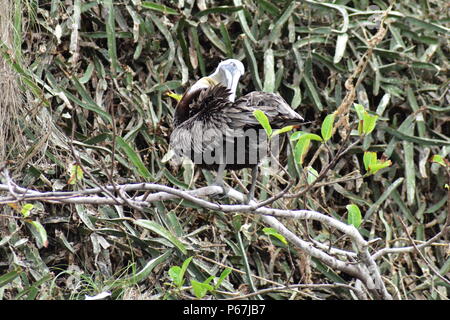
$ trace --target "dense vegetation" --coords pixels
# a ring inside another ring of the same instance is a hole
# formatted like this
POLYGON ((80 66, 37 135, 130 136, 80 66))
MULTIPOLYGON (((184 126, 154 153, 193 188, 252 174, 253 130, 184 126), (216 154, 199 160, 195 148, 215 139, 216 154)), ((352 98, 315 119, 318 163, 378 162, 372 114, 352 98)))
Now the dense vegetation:
MULTIPOLYGON (((449 65, 449 7, 445 0, 393 1, 390 11, 388 0, 364 1, 283 1, 279 0, 187 1, 52 1, 9 0, 0 14, 1 45, 0 150, 0 184, 10 186, 0 190, 0 297, 4 299, 81 299, 107 291, 116 299, 155 299, 228 298, 248 294, 267 299, 351 299, 356 297, 345 285, 354 285, 355 278, 307 255, 268 227, 258 215, 246 212, 232 214, 211 210, 185 200, 159 201, 144 209, 131 205, 59 204, 40 198, 24 201, 10 193, 11 183, 37 191, 77 191, 114 183, 152 182, 185 190, 203 187, 213 180, 213 173, 194 168, 188 162, 179 168, 161 160, 167 152, 176 98, 171 93, 181 94, 191 83, 212 72, 220 61, 231 57, 242 61, 247 69, 238 86, 238 96, 254 90, 277 92, 310 123, 299 130, 319 135, 326 115, 336 114, 337 131, 325 145, 313 139, 300 158, 294 151, 280 160, 288 172, 262 173, 255 198, 262 201, 282 191, 291 179, 293 183, 288 193, 297 197, 283 197, 270 204, 273 208, 314 210, 348 223, 348 205, 355 204, 363 214, 359 231, 370 244, 370 250, 419 245, 443 231, 450 212, 450 199, 444 184, 449 183, 450 120, 449 65), (357 135, 358 117, 353 102, 379 118, 372 133, 357 135), (376 151, 378 159, 390 160, 389 166, 367 175, 363 154, 376 151), (354 96, 348 96, 353 87, 346 81, 354 75, 354 96), (326 167, 326 172, 318 182, 314 178, 326 167), (344 133, 347 125, 354 130, 351 136, 344 133), (351 146, 338 158, 342 146, 351 146), (347 114, 338 108, 347 105, 347 114), (303 287, 279 288, 297 284, 303 287)), ((448 233, 424 247, 402 253, 388 253, 377 260, 381 277, 391 295, 397 299, 448 299, 450 263, 448 233)), ((350 251, 353 245, 336 230, 315 222, 282 218, 289 229, 303 239, 350 251)), ((250 180, 248 170, 227 175, 227 183, 242 192, 250 180)), ((232 199, 221 199, 221 203, 237 203, 232 199)))

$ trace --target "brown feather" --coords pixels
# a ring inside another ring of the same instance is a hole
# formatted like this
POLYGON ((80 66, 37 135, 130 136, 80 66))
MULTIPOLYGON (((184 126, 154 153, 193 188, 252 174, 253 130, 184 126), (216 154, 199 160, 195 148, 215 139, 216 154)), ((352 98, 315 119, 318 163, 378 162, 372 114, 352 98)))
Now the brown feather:
POLYGON ((228 99, 231 93, 228 89, 220 85, 216 85, 200 91, 197 96, 184 101, 183 108, 175 111, 174 128, 171 138, 170 145, 178 157, 187 156, 197 164, 204 168, 217 170, 220 161, 225 161, 227 169, 237 169, 255 167, 262 156, 258 152, 258 148, 267 148, 267 138, 264 131, 258 121, 253 115, 253 110, 260 109, 266 114, 273 128, 280 128, 287 125, 293 125, 301 123, 303 119, 298 113, 294 112, 280 95, 262 92, 252 92, 232 102, 228 99), (213 164, 204 160, 204 155, 214 154, 217 159, 223 159, 213 164), (227 155, 227 150, 225 146, 228 142, 229 151, 233 150, 233 155, 227 155), (253 129, 256 134, 245 135, 253 129), (244 161, 240 161, 240 156, 245 156, 244 161))

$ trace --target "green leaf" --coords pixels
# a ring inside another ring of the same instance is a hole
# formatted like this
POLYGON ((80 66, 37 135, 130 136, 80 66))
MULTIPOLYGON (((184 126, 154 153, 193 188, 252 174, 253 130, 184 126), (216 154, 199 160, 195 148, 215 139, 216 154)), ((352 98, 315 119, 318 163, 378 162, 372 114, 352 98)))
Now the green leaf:
POLYGON ((290 140, 293 141, 297 140, 303 135, 307 133, 303 131, 298 131, 294 132, 290 137, 290 140))
POLYGON ((159 78, 160 82, 164 82, 166 79, 175 60, 176 49, 174 39, 173 41, 172 32, 168 28, 166 24, 162 21, 155 15, 149 12, 149 16, 153 22, 167 41, 168 47, 165 51, 167 53, 166 58, 167 59, 161 71, 160 69, 160 74, 159 78))
POLYGON ((180 15, 180 13, 174 9, 171 8, 163 5, 152 2, 147 1, 143 1, 145 2, 142 2, 142 7, 156 11, 161 12, 168 15, 172 14, 173 15, 180 15))
POLYGON ((21 274, 22 270, 19 268, 17 269, 7 273, 0 276, 0 288, 4 287, 6 285, 11 282, 21 274))
POLYGON ((51 282, 54 278, 54 274, 50 273, 47 273, 38 280, 26 286, 23 290, 19 291, 17 295, 14 298, 15 301, 20 300, 36 300, 39 293, 41 293, 41 289, 43 284, 47 282, 51 282))
POLYGON ((230 15, 234 12, 235 12, 239 11, 243 9, 243 6, 218 6, 216 7, 215 7, 207 9, 200 11, 194 15, 195 17, 199 18, 206 15, 211 14, 219 14, 221 13, 230 15))
POLYGON ((310 133, 308 133, 306 134, 301 136, 300 139, 308 139, 316 141, 323 142, 323 138, 318 135, 310 133))
POLYGON ((182 267, 177 266, 173 266, 169 269, 168 273, 170 277, 178 288, 182 287, 184 283, 184 276, 188 266, 192 260, 194 258, 192 257, 188 257, 183 263, 182 267))
POLYGON ((346 72, 346 68, 341 65, 343 64, 334 64, 331 58, 331 57, 324 55, 319 54, 315 52, 313 52, 312 55, 313 58, 318 62, 322 63, 331 70, 334 71, 341 72, 339 73, 346 72))
POLYGON ((47 232, 40 222, 36 221, 28 220, 28 219, 24 221, 29 224, 31 228, 30 229, 37 242, 39 247, 40 246, 47 247, 49 243, 48 242, 47 232))
POLYGON ((332 136, 333 126, 335 118, 335 114, 334 113, 326 116, 322 124, 321 129, 321 134, 324 141, 328 141, 331 137, 332 136))
POLYGON ((141 176, 147 180, 153 180, 153 178, 151 174, 148 170, 147 168, 142 161, 140 157, 133 149, 122 137, 118 136, 117 135, 115 139, 117 144, 117 145, 121 150, 125 152, 125 153, 134 165, 141 176))
POLYGON ((181 267, 177 266, 173 266, 169 269, 168 274, 169 276, 172 280, 175 285, 180 288, 182 285, 184 281, 180 275, 181 275, 181 267))
MULTIPOLYGON (((255 51, 247 37, 245 37, 244 40, 244 50, 246 57, 247 61, 247 65, 249 69, 250 73, 252 77, 253 83, 257 91, 262 91, 263 89, 263 85, 262 85, 258 70, 258 64, 256 58, 254 54, 255 51)), ((238 12, 242 14, 242 11, 238 12)))
POLYGON ((385 93, 382 98, 379 104, 378 105, 376 110, 376 114, 380 115, 384 115, 383 114, 391 99, 391 95, 389 93, 385 93))
POLYGON ((21 211, 20 211, 23 216, 23 217, 27 218, 30 214, 30 212, 33 208, 34 206, 35 205, 31 204, 28 203, 23 206, 22 205, 21 211))
MULTIPOLYGON (((406 180, 406 185, 407 205, 412 206, 416 199, 416 164, 414 160, 414 144, 407 141, 403 141, 403 152, 405 173, 404 173, 406 180)), ((377 163, 376 167, 371 167, 372 170, 377 169, 379 170, 386 167, 386 163, 377 163)), ((408 127, 407 132, 412 133, 415 127, 413 126, 409 128, 408 127)))
POLYGON ((169 149, 166 154, 165 154, 161 160, 161 163, 165 163, 167 162, 175 156, 175 151, 173 149, 169 149))
MULTIPOLYGON (((209 277, 204 281, 203 280, 203 284, 205 284, 209 285, 212 280, 216 278, 213 276, 211 276, 209 277)), ((212 290, 215 288, 211 286, 211 289, 208 290, 212 290)))
POLYGON ((445 146, 450 146, 450 140, 435 139, 429 138, 422 138, 404 133, 398 130, 392 128, 388 126, 381 126, 380 124, 379 129, 385 131, 393 136, 402 140, 413 142, 419 145, 424 145, 445 146))
POLYGON ((380 206, 385 203, 386 199, 394 193, 397 188, 401 185, 404 180, 404 177, 401 177, 394 181, 395 182, 389 181, 389 183, 385 185, 388 186, 385 190, 381 195, 377 197, 377 200, 372 204, 371 204, 369 208, 365 214, 365 218, 366 220, 370 218, 373 213, 377 211, 380 206))
POLYGON ((278 129, 274 131, 273 130, 272 137, 277 135, 280 134, 291 131, 294 127, 295 126, 290 125, 288 126, 286 126, 280 129, 278 129))
POLYGON ((214 287, 206 283, 202 283, 195 280, 191 280, 191 284, 193 289, 193 292, 196 297, 200 299, 204 297, 208 291, 210 291, 214 290, 214 287))
POLYGON ((171 174, 169 170, 166 169, 168 168, 163 168, 162 173, 170 182, 171 183, 178 187, 182 189, 188 189, 189 187, 189 186, 179 180, 171 174))
POLYGON ((306 90, 312 99, 317 110, 321 112, 323 110, 323 106, 321 102, 317 87, 315 83, 311 77, 312 73, 312 59, 308 58, 306 61, 305 66, 305 71, 303 74, 302 81, 304 82, 306 86, 306 90))
POLYGON ((376 125, 376 122, 378 118, 378 115, 373 115, 375 116, 370 115, 368 112, 364 112, 363 121, 363 133, 367 135, 373 131, 376 125))
POLYGON ((278 233, 275 229, 271 228, 263 228, 263 231, 266 235, 275 237, 276 238, 282 242, 282 243, 286 245, 288 244, 284 236, 278 233))
POLYGON ((269 37, 269 42, 273 42, 276 40, 280 41, 281 35, 281 31, 284 25, 288 19, 292 14, 297 5, 296 1, 291 1, 289 5, 286 8, 282 15, 271 25, 272 31, 269 37))
POLYGON ((225 279, 232 271, 232 269, 228 268, 226 268, 221 274, 218 280, 216 285, 214 287, 215 289, 219 288, 221 284, 225 279))
MULTIPOLYGON (((242 29, 247 38, 254 44, 258 43, 257 42, 247 22, 244 12, 244 10, 241 10, 237 12, 238 19, 240 26, 242 29)), ((242 0, 233 0, 233 4, 238 7, 242 6, 242 0)))
POLYGON ((315 134, 299 131, 297 132, 291 136, 291 141, 302 139, 308 139, 322 142, 324 140, 320 136, 315 134))
POLYGON ((126 285, 128 286, 130 283, 139 283, 147 279, 150 274, 156 266, 164 262, 169 259, 170 259, 173 254, 172 250, 168 250, 161 255, 147 262, 145 266, 138 272, 130 277, 125 278, 117 281, 117 286, 126 285))
POLYGON ((187 250, 184 244, 165 228, 159 224, 153 221, 143 219, 139 219, 139 220, 134 221, 135 224, 152 231, 156 233, 169 241, 184 254, 187 254, 187 250))
POLYGON ((74 185, 75 184, 83 179, 83 171, 80 165, 76 164, 71 164, 70 167, 69 172, 70 170, 70 175, 69 179, 67 183, 70 185, 74 185))
POLYGON ((306 37, 298 41, 297 41, 293 44, 293 48, 298 49, 302 47, 311 45, 312 44, 316 44, 327 43, 327 39, 325 37, 321 36, 309 36, 311 37, 306 37))
POLYGON ((364 124, 363 120, 359 120, 358 125, 357 132, 358 130, 358 135, 361 135, 359 136, 363 135, 363 122, 364 124))
POLYGON ((272 128, 269 122, 268 118, 263 111, 262 111, 258 109, 253 112, 253 114, 254 116, 265 130, 268 137, 271 137, 272 133, 272 128))
POLYGON ((347 11, 345 7, 341 5, 333 4, 329 3, 312 1, 310 0, 311 1, 307 1, 311 5, 319 7, 332 8, 338 11, 339 11, 343 18, 342 23, 342 29, 340 30, 332 30, 335 32, 342 33, 340 34, 347 32, 347 30, 349 26, 349 16, 347 11))
POLYGON ((87 83, 90 79, 92 75, 94 68, 94 64, 92 61, 88 66, 84 74, 79 80, 80 83, 83 84, 87 83))
MULTIPOLYGON (((74 86, 78 93, 83 99, 82 101, 74 95, 65 88, 56 89, 62 91, 66 97, 83 108, 94 112, 100 115, 104 118, 110 123, 112 123, 112 119, 111 115, 106 112, 99 107, 92 99, 89 95, 86 90, 80 82, 74 77, 72 77, 71 80, 74 86)), ((49 72, 46 77, 50 80, 52 77, 49 72)))
POLYGON ((198 65, 200 69, 201 73, 202 76, 206 76, 206 71, 205 64, 201 48, 199 37, 198 33, 197 28, 191 27, 190 29, 192 33, 192 40, 194 43, 194 47, 196 51, 197 61, 198 59, 198 65))
POLYGON ((227 49, 225 44, 222 41, 216 34, 211 25, 207 24, 200 24, 200 28, 208 39, 210 43, 217 47, 217 48, 225 54, 227 53, 227 49))
POLYGON ((370 165, 375 164, 377 160, 377 156, 376 152, 370 152, 366 151, 365 153, 364 151, 363 161, 366 172, 370 171, 369 170, 370 165))
POLYGON ((86 208, 83 204, 76 204, 75 207, 76 210, 78 215, 81 220, 86 226, 89 230, 94 231, 95 229, 95 227, 92 221, 91 220, 91 214, 89 214, 86 208))
MULTIPOLYGON (((290 104, 293 109, 297 108, 301 103, 302 101, 302 96, 301 89, 298 85, 292 84, 284 83, 285 86, 293 90, 293 96, 291 101, 290 104)), ((280 78, 283 76, 281 70, 282 72, 282 69, 278 69, 276 79, 280 78)), ((278 80, 276 80, 276 84, 277 83, 275 86, 276 90, 279 86, 278 80)))
POLYGON ((384 161, 382 160, 377 160, 377 162, 373 164, 369 165, 369 173, 374 174, 378 171, 384 168, 391 166, 392 164, 391 160, 384 161))
POLYGON ((233 56, 233 48, 229 34, 227 29, 224 23, 221 23, 220 27, 220 31, 226 48, 227 54, 226 52, 227 58, 232 58, 233 56))
POLYGON ((187 269, 189 265, 193 258, 193 256, 191 256, 184 261, 180 270, 180 274, 179 274, 181 282, 180 286, 182 286, 184 281, 184 276, 187 269))
POLYGON ((374 174, 378 171, 391 165, 393 163, 389 160, 385 160, 377 159, 377 157, 376 152, 371 152, 365 151, 363 159, 364 165, 366 172, 370 174, 374 174))
POLYGON ((364 120, 364 115, 365 109, 364 111, 364 106, 360 104, 356 104, 355 102, 354 107, 358 116, 359 120, 364 120))
POLYGON ((272 49, 268 49, 264 54, 264 80, 263 91, 271 93, 274 92, 275 86, 275 75, 274 56, 273 51, 272 49))
POLYGON ((323 264, 319 259, 312 257, 311 256, 311 260, 314 265, 315 270, 319 271, 321 273, 330 280, 335 283, 346 283, 346 281, 328 266, 323 264))
POLYGON ((310 142, 311 140, 307 138, 303 139, 299 139, 296 144, 294 151, 294 158, 297 163, 301 165, 303 164, 304 158, 306 155, 310 145, 310 142))
POLYGON ((171 97, 178 101, 180 101, 182 97, 182 95, 178 95, 171 92, 170 90, 173 90, 178 88, 181 86, 181 82, 177 80, 172 80, 165 82, 156 84, 149 89, 148 93, 158 91, 166 91, 165 94, 166 95, 171 97))
POLYGON ((319 173, 315 169, 310 166, 309 166, 305 169, 307 169, 307 183, 310 184, 311 184, 316 180, 319 175, 319 173))
POLYGON ((185 158, 182 161, 183 175, 183 179, 185 184, 189 186, 192 184, 194 177, 195 170, 194 165, 194 164, 191 159, 185 158))
POLYGON ((358 206, 354 204, 351 204, 346 206, 348 214, 348 224, 350 224, 357 228, 361 225, 362 220, 362 216, 360 210, 358 206))
POLYGON ((408 16, 404 18, 406 19, 405 20, 427 30, 439 32, 448 35, 450 32, 450 28, 446 28, 445 26, 437 25, 439 24, 430 23, 426 22, 421 19, 416 18, 414 17, 408 16))
POLYGON ((269 13, 274 16, 278 16, 281 14, 280 10, 277 6, 273 4, 268 1, 264 0, 259 0, 258 3, 261 7, 269 13))
POLYGON ((117 56, 116 36, 115 27, 115 8, 113 4, 113 0, 104 0, 104 5, 108 12, 106 24, 107 40, 107 44, 108 50, 109 60, 111 64, 111 71, 114 76, 118 70, 119 72, 119 64, 117 56))
POLYGON ((340 62, 345 52, 346 47, 348 39, 349 38, 347 33, 339 34, 336 42, 336 47, 333 63, 336 64, 340 62))
POLYGON ((445 162, 443 157, 440 155, 435 155, 431 158, 431 162, 434 162, 439 164, 445 167, 447 166, 445 162))

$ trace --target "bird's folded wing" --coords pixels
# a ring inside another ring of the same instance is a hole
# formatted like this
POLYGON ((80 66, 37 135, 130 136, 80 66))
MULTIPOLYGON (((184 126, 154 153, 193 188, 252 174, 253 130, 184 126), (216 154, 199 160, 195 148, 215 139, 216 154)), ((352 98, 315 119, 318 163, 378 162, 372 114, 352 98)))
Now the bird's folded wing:
POLYGON ((264 112, 268 118, 270 123, 274 128, 292 124, 298 124, 303 122, 303 118, 291 108, 281 96, 272 93, 260 92, 254 91, 236 100, 232 107, 227 108, 226 114, 231 120, 231 127, 242 127, 252 125, 259 125, 258 120, 254 117, 253 112, 258 109, 264 112))

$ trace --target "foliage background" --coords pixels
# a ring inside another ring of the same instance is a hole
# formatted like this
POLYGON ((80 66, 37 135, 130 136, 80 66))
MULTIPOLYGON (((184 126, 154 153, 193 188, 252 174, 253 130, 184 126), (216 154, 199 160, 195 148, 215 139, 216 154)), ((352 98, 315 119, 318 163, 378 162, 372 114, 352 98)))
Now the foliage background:
MULTIPOLYGON (((5 2, 0 18, 1 38, 0 159, 18 185, 41 190, 77 190, 113 181, 117 183, 148 181, 185 188, 205 185, 213 177, 211 173, 187 166, 179 169, 161 161, 167 150, 175 101, 165 94, 169 91, 179 93, 202 76, 209 74, 222 59, 231 58, 242 60, 248 70, 239 85, 239 95, 255 90, 279 92, 296 110, 312 123, 303 129, 318 134, 323 117, 337 109, 345 94, 345 82, 367 49, 367 41, 379 28, 381 10, 388 8, 388 1, 270 1, 266 0, 200 1, 49 1, 18 0, 5 2), (71 165, 81 161, 84 178, 71 185, 71 165)), ((220 298, 243 294, 277 284, 348 283, 352 278, 335 272, 316 260, 264 233, 257 217, 241 214, 232 216, 204 210, 183 202, 165 202, 143 212, 120 206, 52 205, 35 201, 30 217, 45 226, 49 241, 47 248, 37 241, 15 207, 2 205, 0 220, 0 297, 8 299, 79 299, 109 290, 115 298, 154 299, 193 298, 190 288, 175 289, 167 271, 194 254, 186 278, 203 281, 231 266, 232 272, 217 291, 207 295, 220 298), (160 234, 130 223, 122 217, 145 218, 180 238, 190 251, 184 253, 160 234), (249 273, 258 276, 253 283, 248 281, 249 273)), ((395 1, 388 17, 388 34, 374 52, 357 92, 357 101, 381 117, 374 132, 335 165, 328 180, 339 179, 362 169, 362 155, 365 150, 375 151, 390 159, 394 165, 361 182, 349 181, 314 188, 307 197, 277 201, 274 205, 281 208, 306 208, 330 214, 346 221, 346 204, 357 203, 366 219, 360 232, 369 239, 381 238, 373 244, 374 248, 409 244, 398 217, 407 222, 414 240, 424 241, 438 232, 447 214, 446 174, 444 167, 428 162, 432 155, 448 156, 449 150, 449 3, 443 0, 395 1)), ((424 249, 427 263, 414 254, 389 255, 381 260, 380 269, 391 293, 402 299, 448 299, 449 286, 428 270, 431 263, 444 275, 450 271, 449 242, 424 249)), ((351 299, 350 293, 342 288, 323 288, 261 294, 265 299, 351 299)), ((280 176, 269 182, 269 175, 262 175, 258 197, 262 200, 282 189, 287 177, 280 176)), ((333 232, 311 223, 306 230, 315 240, 339 242, 333 232)), ((291 176, 299 181, 293 192, 304 182, 302 169, 289 158, 286 163, 291 176)), ((330 161, 329 155, 323 153, 311 164, 318 171, 330 161)), ((295 220, 288 225, 297 233, 305 232, 305 226, 295 220)), ((337 134, 330 145, 332 151, 337 149, 341 141, 337 134)), ((238 174, 246 185, 250 177, 246 171, 238 174)), ((228 182, 239 188, 234 176, 228 182)))

